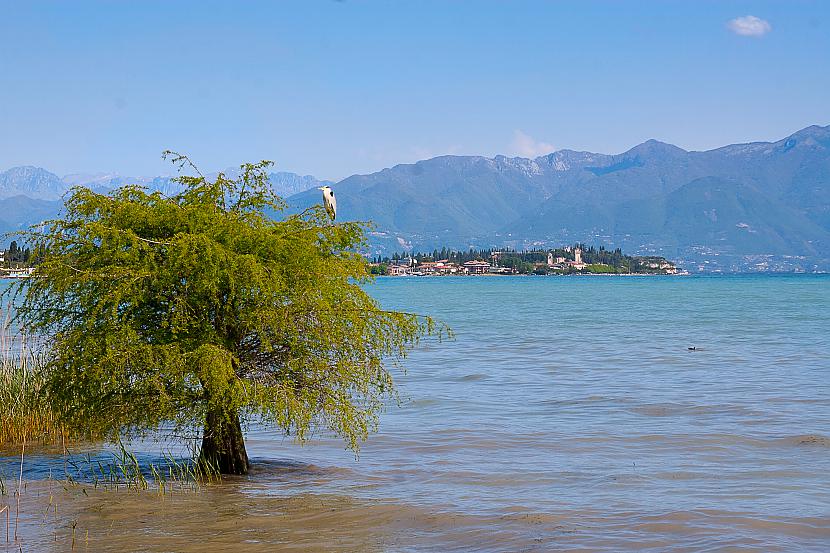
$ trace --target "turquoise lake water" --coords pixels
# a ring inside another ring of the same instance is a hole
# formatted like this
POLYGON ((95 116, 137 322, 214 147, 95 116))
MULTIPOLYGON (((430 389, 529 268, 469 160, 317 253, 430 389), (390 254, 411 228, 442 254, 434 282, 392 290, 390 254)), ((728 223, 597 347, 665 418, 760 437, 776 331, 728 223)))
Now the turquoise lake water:
POLYGON ((448 527, 398 522, 384 534, 395 546, 369 548, 380 551, 486 550, 495 551, 578 549, 597 551, 693 551, 714 550, 791 551, 830 551, 830 276, 794 275, 790 276, 383 278, 369 288, 383 306, 433 315, 454 328, 454 341, 428 341, 406 360, 407 374, 397 376, 403 403, 383 413, 380 431, 369 438, 357 460, 338 440, 320 436, 303 448, 263 430, 251 430, 247 443, 255 466, 252 476, 225 484, 247 497, 330 496, 393 505, 453 521, 448 527))

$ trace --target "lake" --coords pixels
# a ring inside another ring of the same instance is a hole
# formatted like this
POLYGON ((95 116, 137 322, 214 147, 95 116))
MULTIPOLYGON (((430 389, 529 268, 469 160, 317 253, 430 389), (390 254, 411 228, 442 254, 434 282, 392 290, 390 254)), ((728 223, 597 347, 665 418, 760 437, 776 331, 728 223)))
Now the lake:
MULTIPOLYGON (((321 435, 304 447, 259 428, 248 433, 248 446, 254 467, 250 477, 233 478, 195 493, 165 499, 121 492, 78 494, 63 507, 89 535, 83 545, 91 551, 123 551, 140 544, 142 551, 263 550, 424 551, 548 551, 553 549, 597 551, 827 551, 830 547, 830 275, 748 275, 667 277, 504 277, 382 278, 369 288, 383 306, 433 315, 449 324, 456 333, 454 341, 428 341, 408 358, 406 375, 397 375, 402 404, 390 406, 357 458, 336 439, 321 435)), ((27 475, 42 474, 45 460, 28 459, 27 475)))

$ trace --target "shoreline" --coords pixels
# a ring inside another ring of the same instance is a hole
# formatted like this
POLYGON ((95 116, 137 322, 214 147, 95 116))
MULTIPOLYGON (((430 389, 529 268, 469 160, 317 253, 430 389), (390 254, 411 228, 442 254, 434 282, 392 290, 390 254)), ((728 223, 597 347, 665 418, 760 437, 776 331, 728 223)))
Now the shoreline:
POLYGON ((541 275, 533 274, 499 274, 495 273, 483 274, 457 274, 405 275, 374 275, 378 278, 434 278, 461 277, 465 278, 492 277, 651 277, 668 276, 672 277, 691 276, 693 273, 685 272, 679 272, 674 274, 662 273, 581 273, 559 274, 545 274, 541 275))

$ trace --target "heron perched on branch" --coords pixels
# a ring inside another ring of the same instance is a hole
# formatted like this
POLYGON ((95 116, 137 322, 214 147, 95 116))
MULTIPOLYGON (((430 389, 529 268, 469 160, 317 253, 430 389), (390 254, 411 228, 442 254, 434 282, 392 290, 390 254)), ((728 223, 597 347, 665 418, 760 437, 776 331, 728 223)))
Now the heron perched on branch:
POLYGON ((335 221, 336 215, 336 200, 334 194, 332 190, 329 186, 318 187, 322 192, 324 206, 331 219, 335 221))

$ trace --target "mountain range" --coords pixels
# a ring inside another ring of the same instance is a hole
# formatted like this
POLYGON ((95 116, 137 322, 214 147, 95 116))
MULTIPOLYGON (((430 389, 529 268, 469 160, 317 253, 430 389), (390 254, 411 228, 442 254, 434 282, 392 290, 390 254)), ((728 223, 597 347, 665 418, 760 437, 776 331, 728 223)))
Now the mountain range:
MULTIPOLYGON (((597 246, 620 247, 627 253, 663 255, 694 271, 781 270, 830 270, 830 127, 811 126, 778 141, 731 145, 709 151, 689 151, 652 139, 617 155, 561 150, 533 159, 516 157, 444 156, 393 167, 368 175, 354 175, 332 185, 338 198, 338 219, 372 221, 374 226, 370 234, 372 253, 452 247, 549 247, 578 242, 597 246)), ((69 186, 79 184, 104 190, 130 182, 169 192, 170 177, 130 178, 106 175, 69 175, 62 179, 40 168, 17 167, 0 174, 0 232, 37 222, 60 207, 60 198, 69 186)), ((290 211, 298 211, 320 201, 317 179, 276 172, 271 179, 276 191, 289 199, 290 211)))
MULTIPOLYGON (((663 255, 694 271, 797 270, 830 270, 830 127, 811 126, 779 141, 732 145, 708 151, 689 151, 651 139, 619 155, 563 150, 532 159, 514 157, 444 156, 390 168, 368 175, 355 175, 335 184, 339 211, 345 219, 374 221, 373 243, 378 250, 486 247, 549 247, 576 242, 623 249, 627 253, 663 255)), ((289 199, 297 210, 319 200, 316 192, 307 191, 289 199)))
MULTIPOLYGON (((116 174, 102 173, 85 174, 81 173, 66 175, 62 178, 44 169, 30 166, 20 166, 0 173, 0 200, 20 196, 41 200, 60 200, 67 191, 74 186, 84 186, 94 190, 107 191, 126 185, 138 185, 170 195, 182 190, 171 176, 137 177, 127 177, 116 174)), ((310 176, 302 176, 288 172, 271 172, 268 177, 274 192, 283 197, 288 197, 313 187, 332 183, 328 181, 322 181, 310 176)), ((239 168, 229 168, 222 173, 233 178, 239 174, 239 168)), ((210 173, 207 178, 215 177, 217 173, 210 173)))
MULTIPOLYGON (((88 174, 71 174, 60 177, 42 168, 26 166, 12 168, 4 172, 0 172, 0 237, 5 233, 13 232, 56 216, 61 210, 63 196, 74 186, 84 186, 100 192, 104 192, 129 184, 143 186, 152 191, 158 191, 171 196, 182 189, 170 176, 142 177, 127 177, 115 174, 104 173, 88 174)), ((322 181, 310 176, 303 176, 288 172, 274 172, 269 174, 269 180, 274 191, 282 197, 288 197, 308 189, 331 183, 330 181, 322 181)), ((225 175, 234 176, 238 173, 238 169, 231 168, 224 171, 225 175)), ((0 248, 11 240, 0 239, 0 248)), ((208 174, 208 178, 216 175, 208 174)))

